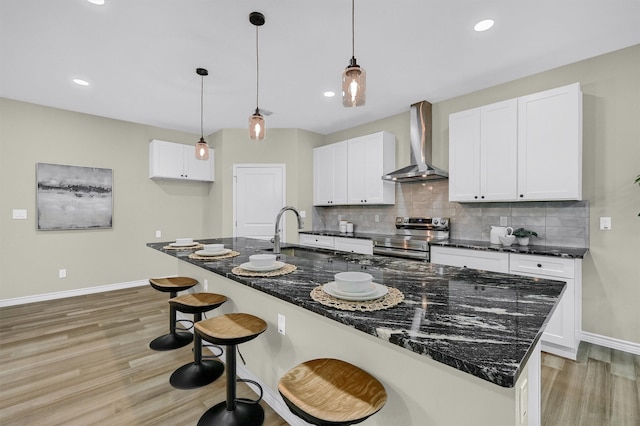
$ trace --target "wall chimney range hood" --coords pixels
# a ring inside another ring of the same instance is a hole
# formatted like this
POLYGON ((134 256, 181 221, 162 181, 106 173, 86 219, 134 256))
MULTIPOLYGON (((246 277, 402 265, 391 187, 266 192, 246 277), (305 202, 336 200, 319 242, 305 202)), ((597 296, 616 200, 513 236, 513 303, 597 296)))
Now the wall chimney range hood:
POLYGON ((382 176, 383 180, 399 182, 400 183, 417 182, 431 180, 440 180, 448 178, 448 172, 435 167, 431 165, 432 159, 432 104, 426 101, 422 101, 411 105, 410 114, 410 150, 411 152, 410 165, 390 173, 382 176))

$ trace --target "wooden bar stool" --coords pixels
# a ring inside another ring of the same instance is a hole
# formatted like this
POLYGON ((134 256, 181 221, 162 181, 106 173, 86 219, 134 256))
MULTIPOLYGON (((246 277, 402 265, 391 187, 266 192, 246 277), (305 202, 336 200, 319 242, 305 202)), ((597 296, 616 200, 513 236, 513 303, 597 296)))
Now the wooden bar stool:
MULTIPOLYGON (((204 386, 214 381, 221 376, 224 370, 224 364, 216 360, 203 360, 202 351, 202 341, 199 335, 194 333, 194 362, 184 365, 173 372, 170 378, 170 384, 174 387, 180 389, 190 389, 204 386)), ((204 313, 212 310, 223 304, 227 299, 225 296, 212 293, 193 293, 175 297, 169 300, 169 303, 176 311, 193 314, 194 316, 194 323, 201 321, 204 313)))
POLYGON ((324 358, 307 361, 289 370, 279 381, 278 389, 285 402, 293 413, 310 423, 321 426, 338 426, 356 424, 363 421, 380 410, 385 404, 387 396, 384 386, 375 378, 360 368, 341 360, 324 358))
POLYGON ((195 332, 204 340, 211 343, 226 346, 226 401, 217 404, 205 412, 198 422, 198 426, 212 425, 219 426, 223 425, 246 426, 262 425, 264 419, 264 412, 259 403, 262 397, 262 387, 252 380, 236 379, 236 345, 252 340, 267 329, 267 323, 263 320, 250 314, 240 313, 231 313, 195 323, 195 332), (248 382, 258 386, 261 394, 257 400, 250 400, 242 398, 236 398, 236 381, 248 382))
MULTIPOLYGON (((159 337, 153 340, 150 344, 150 348, 154 350, 161 351, 176 349, 187 345, 192 342, 193 338, 192 334, 188 332, 176 332, 176 311, 174 307, 170 305, 170 333, 159 337)), ((162 292, 170 292, 170 298, 176 297, 178 292, 186 290, 198 284, 197 280, 187 277, 170 277, 166 278, 153 278, 149 279, 150 285, 155 289, 162 292)))

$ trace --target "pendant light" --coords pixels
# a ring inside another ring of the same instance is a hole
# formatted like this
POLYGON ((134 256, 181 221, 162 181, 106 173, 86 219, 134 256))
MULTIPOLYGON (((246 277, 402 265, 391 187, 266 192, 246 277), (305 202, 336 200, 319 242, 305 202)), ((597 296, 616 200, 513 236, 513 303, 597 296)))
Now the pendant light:
POLYGON ((249 20, 256 28, 256 107, 255 112, 249 119, 249 134, 251 139, 256 140, 263 140, 265 137, 265 121, 263 117, 260 113, 260 110, 258 105, 259 87, 259 59, 258 36, 258 28, 265 24, 265 18, 263 14, 258 12, 252 12, 249 16, 249 20))
POLYGON ((352 0, 352 57, 350 60, 349 64, 342 74, 342 85, 343 107, 353 107, 362 106, 365 104, 366 96, 366 71, 358 65, 356 61, 354 43, 355 34, 354 26, 354 0, 352 0))
POLYGON ((200 140, 196 143, 195 148, 195 155, 196 159, 203 160, 209 160, 209 149, 208 145, 203 136, 203 86, 204 76, 208 76, 208 71, 203 68, 197 68, 196 73, 201 76, 201 121, 201 136, 200 140))

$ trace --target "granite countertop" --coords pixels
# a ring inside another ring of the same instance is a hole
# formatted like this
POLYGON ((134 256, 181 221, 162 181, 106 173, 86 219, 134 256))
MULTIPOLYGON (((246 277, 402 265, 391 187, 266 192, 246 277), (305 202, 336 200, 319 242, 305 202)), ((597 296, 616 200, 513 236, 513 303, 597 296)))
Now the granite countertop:
POLYGON ((436 246, 451 247, 485 251, 493 251, 511 253, 535 255, 552 256, 566 258, 577 258, 582 259, 589 249, 585 248, 575 248, 552 246, 540 246, 531 244, 527 246, 521 246, 516 243, 508 247, 484 241, 462 240, 451 239, 446 241, 439 241, 430 243, 431 246, 436 246))
POLYGON ((547 321, 565 287, 564 282, 472 270, 382 256, 363 255, 305 248, 306 250, 329 254, 330 258, 319 260, 280 255, 280 260, 297 266, 297 270, 290 274, 268 278, 240 277, 231 273, 232 268, 248 261, 250 255, 263 252, 273 245, 265 241, 246 238, 201 239, 205 243, 223 243, 228 248, 241 252, 240 256, 214 261, 199 261, 188 257, 194 250, 163 250, 168 243, 149 243, 148 246, 217 274, 394 344, 503 387, 513 387, 520 373, 540 338, 547 321), (332 281, 336 272, 364 270, 374 276, 374 282, 397 288, 404 294, 405 300, 393 308, 372 312, 345 311, 323 305, 309 297, 311 290, 317 286, 332 281))

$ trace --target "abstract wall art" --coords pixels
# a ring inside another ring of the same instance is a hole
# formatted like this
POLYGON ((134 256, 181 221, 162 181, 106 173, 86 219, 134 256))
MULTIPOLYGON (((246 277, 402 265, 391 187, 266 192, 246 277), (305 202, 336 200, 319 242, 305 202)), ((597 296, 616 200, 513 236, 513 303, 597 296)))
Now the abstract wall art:
POLYGON ((36 163, 37 198, 37 230, 59 230, 82 229, 113 228, 113 174, 111 169, 62 165, 42 163, 36 163))

